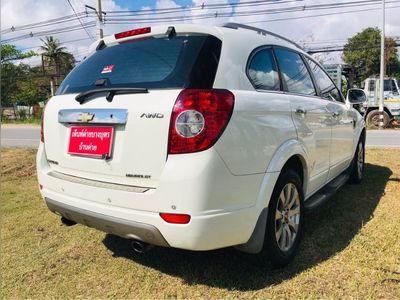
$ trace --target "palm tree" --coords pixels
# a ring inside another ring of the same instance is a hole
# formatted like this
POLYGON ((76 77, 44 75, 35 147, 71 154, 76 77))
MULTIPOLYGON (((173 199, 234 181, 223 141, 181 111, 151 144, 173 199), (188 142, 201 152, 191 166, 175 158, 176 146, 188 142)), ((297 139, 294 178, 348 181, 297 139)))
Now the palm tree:
POLYGON ((73 55, 67 51, 66 47, 62 46, 58 40, 51 36, 47 36, 45 40, 41 39, 44 45, 39 48, 43 51, 44 60, 51 68, 54 67, 55 69, 55 76, 59 76, 61 72, 66 73, 71 70, 75 62, 73 55))
POLYGON ((54 95, 54 89, 58 84, 58 78, 62 75, 66 75, 73 67, 75 63, 75 59, 73 55, 66 50, 66 47, 61 46, 58 40, 51 36, 47 36, 45 40, 41 39, 44 45, 39 48, 42 50, 43 59, 43 63, 46 63, 49 67, 55 71, 55 75, 54 72, 51 77, 51 94, 54 95))

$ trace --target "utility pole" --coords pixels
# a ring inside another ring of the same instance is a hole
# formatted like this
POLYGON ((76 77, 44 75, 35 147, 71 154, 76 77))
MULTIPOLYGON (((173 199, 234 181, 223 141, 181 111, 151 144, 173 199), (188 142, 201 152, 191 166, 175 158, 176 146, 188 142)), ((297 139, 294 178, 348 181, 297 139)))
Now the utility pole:
POLYGON ((97 17, 96 28, 97 28, 96 32, 96 36, 97 40, 102 39, 103 37, 103 31, 102 27, 103 19, 103 14, 101 6, 101 0, 97 0, 96 13, 97 17))
POLYGON ((384 58, 385 44, 385 0, 382 0, 382 22, 381 43, 381 50, 380 71, 380 89, 379 110, 379 129, 383 129, 384 119, 383 113, 384 111, 384 75, 385 70, 384 66, 385 62, 384 58))
POLYGON ((50 81, 51 96, 54 96, 54 79, 52 75, 50 81))

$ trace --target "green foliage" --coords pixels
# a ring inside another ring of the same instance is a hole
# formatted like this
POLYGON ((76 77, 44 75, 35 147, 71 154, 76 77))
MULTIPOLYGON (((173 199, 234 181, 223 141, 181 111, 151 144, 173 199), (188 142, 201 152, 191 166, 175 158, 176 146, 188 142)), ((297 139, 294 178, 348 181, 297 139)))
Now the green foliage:
POLYGON ((42 66, 33 67, 29 65, 19 62, 20 60, 34 56, 39 55, 32 51, 27 52, 23 52, 17 49, 15 45, 6 44, 1 46, 1 70, 2 74, 1 83, 1 100, 4 106, 10 106, 20 102, 26 105, 32 105, 45 100, 50 96, 50 81, 52 76, 56 84, 60 83, 63 78, 74 66, 75 60, 72 54, 66 51, 66 48, 61 46, 58 40, 51 37, 46 37, 46 40, 42 40, 44 44, 41 48, 44 57, 44 75, 42 66))
POLYGON ((27 58, 38 55, 34 51, 22 52, 23 51, 17 49, 15 45, 7 44, 3 44, 5 45, 1 45, 1 66, 3 69, 3 64, 10 62, 27 58))
POLYGON ((39 99, 39 89, 37 85, 37 83, 35 79, 28 79, 25 81, 18 81, 17 83, 18 91, 12 97, 13 102, 22 101, 24 102, 24 104, 29 106, 37 103, 39 99))
POLYGON ((346 97, 348 89, 348 84, 347 80, 343 80, 341 81, 342 83, 342 94, 346 97))
POLYGON ((28 115, 28 111, 24 109, 19 109, 21 110, 17 110, 17 118, 23 120, 27 119, 28 115))
POLYGON ((48 70, 52 71, 53 74, 60 75, 66 75, 73 67, 75 63, 75 60, 72 54, 67 51, 66 47, 61 46, 59 41, 51 36, 47 36, 45 40, 41 39, 43 45, 39 48, 43 51, 44 61, 46 66, 48 70))
MULTIPOLYGON (((345 63, 349 65, 358 75, 360 80, 362 80, 372 75, 378 74, 380 71, 380 44, 381 34, 379 29, 370 27, 348 39, 347 43, 344 47, 343 55, 342 57, 345 63)), ((397 55, 396 42, 391 38, 385 38, 385 58, 386 74, 390 76, 394 74, 398 69, 399 63, 397 55)))
POLYGON ((29 72, 29 66, 25 64, 15 64, 16 61, 31 57, 37 55, 34 51, 25 52, 25 53, 17 49, 15 45, 3 44, 1 47, 1 77, 2 75, 1 83, 1 102, 7 105, 13 103, 13 96, 17 89, 17 82, 18 78, 22 76, 26 76, 29 72))

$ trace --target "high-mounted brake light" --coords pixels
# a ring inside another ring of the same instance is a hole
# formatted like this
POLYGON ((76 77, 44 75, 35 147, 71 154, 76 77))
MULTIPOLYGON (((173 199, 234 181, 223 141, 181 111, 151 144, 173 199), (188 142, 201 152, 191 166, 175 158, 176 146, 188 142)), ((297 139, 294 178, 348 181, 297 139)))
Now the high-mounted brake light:
POLYGON ((150 33, 151 31, 151 27, 143 27, 145 28, 140 28, 131 30, 118 33, 115 34, 115 39, 119 39, 128 37, 133 36, 150 33))
POLYGON ((160 217, 166 222, 168 223, 179 224, 186 224, 190 222, 191 216, 186 214, 176 214, 164 213, 160 213, 160 217))
POLYGON ((229 90, 215 89, 183 89, 179 95, 175 103, 172 114, 170 124, 169 141, 168 154, 174 154, 191 153, 205 150, 213 146, 218 139, 222 134, 229 121, 233 111, 234 103, 234 96, 229 90))

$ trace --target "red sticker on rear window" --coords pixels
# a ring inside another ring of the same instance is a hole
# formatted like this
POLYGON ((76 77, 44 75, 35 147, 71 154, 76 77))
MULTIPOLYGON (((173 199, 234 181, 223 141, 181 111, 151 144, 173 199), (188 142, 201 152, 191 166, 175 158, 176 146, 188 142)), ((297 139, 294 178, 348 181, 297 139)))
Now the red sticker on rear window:
POLYGON ((110 73, 112 72, 115 65, 107 65, 109 66, 105 66, 102 71, 101 74, 110 73))

